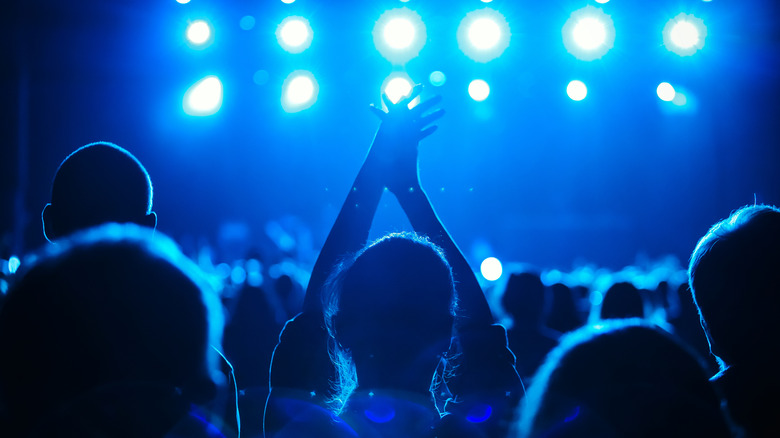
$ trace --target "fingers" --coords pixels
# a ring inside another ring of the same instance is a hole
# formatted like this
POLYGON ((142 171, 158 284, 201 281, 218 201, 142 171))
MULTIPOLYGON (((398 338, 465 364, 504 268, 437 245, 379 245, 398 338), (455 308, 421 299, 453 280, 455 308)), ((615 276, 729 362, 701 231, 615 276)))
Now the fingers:
POLYGON ((422 127, 430 124, 442 117, 445 113, 445 109, 439 109, 421 118, 417 121, 418 125, 422 127))
POLYGON ((412 89, 409 94, 400 99, 399 104, 400 105, 402 104, 407 105, 413 100, 421 94, 423 89, 423 85, 421 84, 416 84, 412 89))
POLYGON ((394 106, 396 104, 394 104, 386 93, 383 93, 381 97, 385 105, 388 109, 388 110, 394 106))
POLYGON ((423 102, 412 108, 414 115, 418 117, 429 109, 441 102, 442 98, 440 95, 437 95, 423 102))
POLYGON ((439 128, 435 125, 427 128, 421 131, 417 137, 418 141, 423 139, 430 135, 438 129, 439 128))
POLYGON ((370 103, 369 108, 382 122, 386 119, 387 115, 387 113, 381 109, 370 103))

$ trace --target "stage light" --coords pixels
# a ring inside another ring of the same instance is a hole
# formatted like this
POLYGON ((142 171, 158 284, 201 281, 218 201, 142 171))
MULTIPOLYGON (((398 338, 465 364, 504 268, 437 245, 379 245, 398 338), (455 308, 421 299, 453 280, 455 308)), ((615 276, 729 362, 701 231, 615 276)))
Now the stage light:
POLYGON ((503 272, 502 264, 497 258, 493 257, 489 257, 484 259, 480 266, 480 271, 482 275, 485 279, 489 281, 493 281, 498 280, 501 276, 503 272))
POLYGON ((420 16, 416 12, 404 7, 389 10, 383 13, 375 23, 372 34, 375 46, 382 56, 392 63, 399 65, 407 62, 417 56, 426 42, 426 28, 420 16))
POLYGON ((283 2, 281 3, 290 4, 292 3, 296 0, 280 0, 283 2))
POLYGON ((587 95, 587 88, 585 84, 581 81, 577 80, 572 80, 568 85, 566 90, 567 94, 572 100, 576 101, 580 101, 584 99, 587 95))
POLYGON ((469 27, 468 32, 468 38, 471 44, 478 49, 485 50, 492 48, 499 42, 501 35, 501 30, 498 24, 491 18, 483 17, 473 21, 469 27))
POLYGON ((486 100, 490 93, 490 88, 486 81, 479 79, 470 82, 468 89, 469 96, 474 100, 479 102, 486 100))
POLYGON ((244 30, 250 30, 254 27, 256 23, 256 19, 252 16, 248 15, 241 18, 239 24, 240 28, 244 30))
POLYGON ((692 55, 697 51, 703 48, 707 32, 706 27, 701 19, 689 14, 681 13, 667 22, 663 30, 663 39, 665 47, 669 50, 681 56, 688 56, 692 55))
POLYGON ((257 70, 253 75, 253 82, 257 84, 258 85, 263 85, 267 83, 270 77, 269 73, 265 70, 257 70))
POLYGON ((178 4, 179 3, 182 4, 186 4, 190 2, 190 0, 176 0, 178 4))
MULTIPOLYGON (((382 93, 386 94, 390 98, 391 102, 396 103, 402 98, 410 93, 413 87, 413 81, 406 75, 402 73, 397 73, 389 76, 385 80, 381 88, 382 93)), ((411 108, 415 106, 419 103, 420 99, 419 96, 410 102, 408 106, 411 108)))
POLYGON ((430 83, 434 86, 439 87, 444 85, 446 81, 446 77, 444 73, 440 71, 434 71, 429 75, 429 79, 430 83))
POLYGON ((277 40, 283 49, 291 53, 300 53, 310 47, 313 37, 313 32, 307 19, 299 16, 291 16, 284 19, 277 28, 276 34, 277 40))
POLYGON ((212 38, 212 30, 210 25, 204 20, 193 20, 187 28, 186 33, 187 40, 193 45, 198 46, 202 46, 208 43, 212 38))
POLYGON ((312 106, 316 101, 319 89, 317 82, 313 75, 309 72, 304 70, 299 70, 290 74, 283 83, 282 107, 286 112, 291 113, 302 111, 312 106))
POLYGON ((657 86, 657 94, 659 98, 663 101, 670 102, 675 98, 676 93, 674 88, 669 82, 663 82, 657 86))
POLYGON ((411 45, 414 40, 415 34, 415 29, 413 24, 406 18, 394 18, 387 23, 384 27, 383 34, 386 43, 393 49, 403 49, 411 45))
POLYGON ((562 29, 562 34, 564 45, 567 51, 580 60, 589 61, 601 58, 614 46, 615 30, 611 17, 598 8, 589 5, 572 13, 562 29))
POLYGON ((457 33, 457 37, 460 49, 470 58, 475 61, 485 63, 497 58, 505 51, 509 44, 511 34, 509 26, 504 16, 494 9, 486 8, 469 12, 460 23, 457 33))
POLYGON ((218 77, 211 75, 200 80, 190 87, 185 93, 183 101, 183 109, 185 113, 194 116, 206 116, 214 114, 220 110, 223 99, 223 86, 218 77))
POLYGON ((8 273, 11 274, 15 274, 21 265, 21 260, 16 256, 11 256, 8 260, 7 264, 8 268, 8 273))
POLYGON ((672 100, 671 101, 674 105, 678 106, 682 106, 686 105, 688 100, 684 93, 676 92, 672 100))

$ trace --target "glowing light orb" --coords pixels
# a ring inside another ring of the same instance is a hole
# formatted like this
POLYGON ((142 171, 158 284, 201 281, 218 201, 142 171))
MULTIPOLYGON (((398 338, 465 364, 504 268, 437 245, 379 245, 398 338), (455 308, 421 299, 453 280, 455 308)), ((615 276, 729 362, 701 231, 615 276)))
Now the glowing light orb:
POLYGON ((254 27, 256 23, 256 19, 252 16, 248 15, 243 17, 240 20, 239 25, 242 30, 250 30, 254 27))
POLYGON ((666 48, 671 51, 681 56, 688 56, 692 55, 704 47, 707 31, 706 27, 701 19, 689 14, 681 13, 667 22, 663 30, 663 41, 666 48))
POLYGON ((567 94, 572 100, 577 101, 582 101, 587 95, 587 88, 585 84, 581 81, 577 80, 572 80, 568 85, 566 90, 567 94))
POLYGON ((610 16, 606 14, 599 8, 589 5, 572 13, 561 30, 565 49, 579 60, 590 61, 601 58, 614 46, 615 34, 614 24, 610 16))
POLYGON ((435 71, 430 74, 429 79, 430 83, 434 86, 439 87, 444 85, 446 81, 446 76, 443 72, 439 71, 435 71))
POLYGON ((389 46, 395 49, 403 49, 409 47, 415 39, 415 29, 413 24, 406 18, 393 18, 384 26, 383 37, 389 46))
POLYGON ((289 113, 301 111, 310 107, 315 103, 319 89, 318 85, 313 75, 307 71, 297 71, 290 74, 284 82, 283 87, 282 105, 284 110, 289 113))
MULTIPOLYGON (((387 81, 383 88, 383 93, 386 94, 393 103, 397 103, 411 92, 413 85, 410 79, 402 76, 395 76, 387 81)), ((415 101, 420 101, 417 97, 411 104, 416 104, 415 101)))
POLYGON ((300 53, 307 49, 311 44, 313 37, 313 33, 309 23, 305 18, 296 16, 291 16, 284 19, 277 28, 276 34, 277 40, 283 49, 291 53, 300 53))
POLYGON ((598 19, 593 17, 587 17, 578 21, 573 30, 572 33, 574 40, 580 47, 586 50, 592 50, 597 48, 606 42, 606 29, 604 23, 598 19))
POLYGON ((669 102, 673 100, 675 97, 676 92, 674 88, 669 82, 663 82, 658 85, 657 90, 657 94, 659 98, 663 101, 669 102))
POLYGON ((479 79, 477 79, 470 82, 468 89, 469 96, 476 101, 484 101, 489 96, 490 92, 490 88, 486 81, 479 79))
POLYGON ((221 107, 223 99, 223 87, 222 83, 217 76, 210 75, 205 77, 194 84, 185 92, 183 103, 183 109, 186 114, 194 116, 207 116, 217 113, 221 107))
POLYGON ((407 8, 403 7, 389 10, 383 13, 376 22, 372 33, 375 46, 382 56, 391 62, 398 65, 403 64, 417 56, 425 44, 427 37, 426 28, 419 14, 407 8))
POLYGON ((195 20, 188 25, 186 32, 186 36, 189 42, 195 45, 202 45, 206 43, 211 39, 212 33, 211 26, 204 20, 195 20))
POLYGON ((461 21, 457 33, 457 38, 461 51, 474 61, 485 63, 497 58, 504 52, 509 45, 511 32, 505 17, 495 9, 483 8, 468 13, 461 21))
POLYGON ((15 274, 21 265, 21 263, 20 259, 16 256, 11 256, 8 260, 8 272, 11 274, 15 274))
POLYGON ((495 257, 489 257, 484 259, 480 266, 480 271, 482 275, 486 280, 491 281, 495 281, 499 279, 503 273, 502 263, 495 257))

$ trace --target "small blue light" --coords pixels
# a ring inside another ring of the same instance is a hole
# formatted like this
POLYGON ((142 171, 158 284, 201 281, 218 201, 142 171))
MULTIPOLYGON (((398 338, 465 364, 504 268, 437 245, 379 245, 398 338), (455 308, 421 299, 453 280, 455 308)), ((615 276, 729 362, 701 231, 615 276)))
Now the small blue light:
POLYGON ((258 70, 258 71, 254 73, 253 78, 254 83, 258 85, 263 85, 267 83, 269 79, 270 75, 269 74, 266 70, 258 70))
POLYGON ((381 403, 375 403, 373 407, 369 409, 364 410, 364 415, 372 422, 381 424, 389 422, 394 419, 396 413, 394 409, 389 404, 381 403))
POLYGON ((246 281, 247 273, 245 269, 241 266, 235 266, 232 270, 230 275, 232 283, 236 285, 242 284, 246 281))
POLYGON ((577 418, 580 412, 580 407, 578 406, 576 406, 572 413, 564 419, 564 423, 565 421, 567 423, 572 421, 577 418))
POLYGON ((445 84, 446 80, 446 77, 444 73, 440 71, 435 71, 430 74, 429 79, 430 83, 434 86, 439 87, 445 84))
POLYGON ((471 408, 466 417, 469 422, 476 423, 480 423, 484 422, 488 420, 492 414, 492 406, 484 404, 481 404, 471 408))
POLYGON ((250 30, 255 27, 256 22, 255 18, 251 15, 247 15, 247 16, 242 17, 239 23, 241 29, 246 30, 250 30))
POLYGON ((10 274, 15 274, 20 266, 22 264, 21 263, 20 259, 16 256, 11 256, 8 261, 8 269, 10 274))

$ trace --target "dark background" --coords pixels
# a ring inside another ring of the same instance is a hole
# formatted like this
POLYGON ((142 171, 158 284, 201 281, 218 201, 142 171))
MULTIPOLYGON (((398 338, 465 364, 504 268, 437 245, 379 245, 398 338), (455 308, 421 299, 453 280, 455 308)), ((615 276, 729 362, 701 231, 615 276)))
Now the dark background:
MULTIPOLYGON (((160 230, 183 242, 224 241, 232 230, 251 247, 273 238, 280 226, 316 251, 322 244, 379 123, 366 108, 379 100, 380 84, 394 68, 374 47, 371 32, 376 19, 387 9, 406 6, 420 13, 429 37, 419 56, 404 66, 414 81, 426 83, 431 70, 447 74, 446 85, 425 92, 442 94, 447 115, 421 147, 422 182, 444 222, 475 266, 487 255, 563 270, 583 261, 617 269, 636 262, 638 254, 654 260, 670 253, 684 262, 706 228, 737 207, 754 202, 780 204, 778 171, 778 5, 772 0, 718 1, 590 2, 472 1, 297 1, 289 6, 277 1, 198 1, 181 6, 173 0, 43 2, 7 1, 0 11, 2 46, 0 76, 0 224, 5 252, 21 253, 43 245, 39 214, 49 197, 50 182, 61 160, 76 147, 98 140, 112 141, 134 152, 152 176, 160 230), (484 65, 471 61, 458 49, 455 33, 466 12, 488 6, 502 12, 512 29, 510 45, 501 57, 484 65), (601 59, 584 63, 564 49, 560 31, 571 12, 588 4, 600 7, 613 18, 616 30, 615 46, 601 59), (693 56, 681 57, 663 47, 661 32, 666 22, 681 12, 693 13, 709 26, 705 47, 693 56), (207 74, 217 74, 225 85, 222 109, 211 117, 190 117, 181 110, 182 96, 189 86, 207 74), (295 69, 309 69, 320 83, 319 99, 310 109, 290 115, 280 105, 282 81, 295 69), (288 15, 304 15, 315 29, 312 47, 297 56, 283 51, 276 42, 275 27, 288 15), (215 41, 204 50, 194 50, 183 40, 186 23, 204 17, 214 25, 215 41), (654 89, 663 80, 685 89, 690 104, 679 108, 659 100, 654 89), (465 89, 475 77, 490 82, 492 95, 484 102, 472 102, 465 89), (575 103, 565 95, 567 82, 581 78, 590 88, 586 100, 575 103), (237 25, 244 14, 256 17, 256 27, 246 32, 237 25), (252 81, 258 69, 270 73, 264 86, 252 81)), ((404 225, 392 198, 383 203, 375 233, 404 225)))

